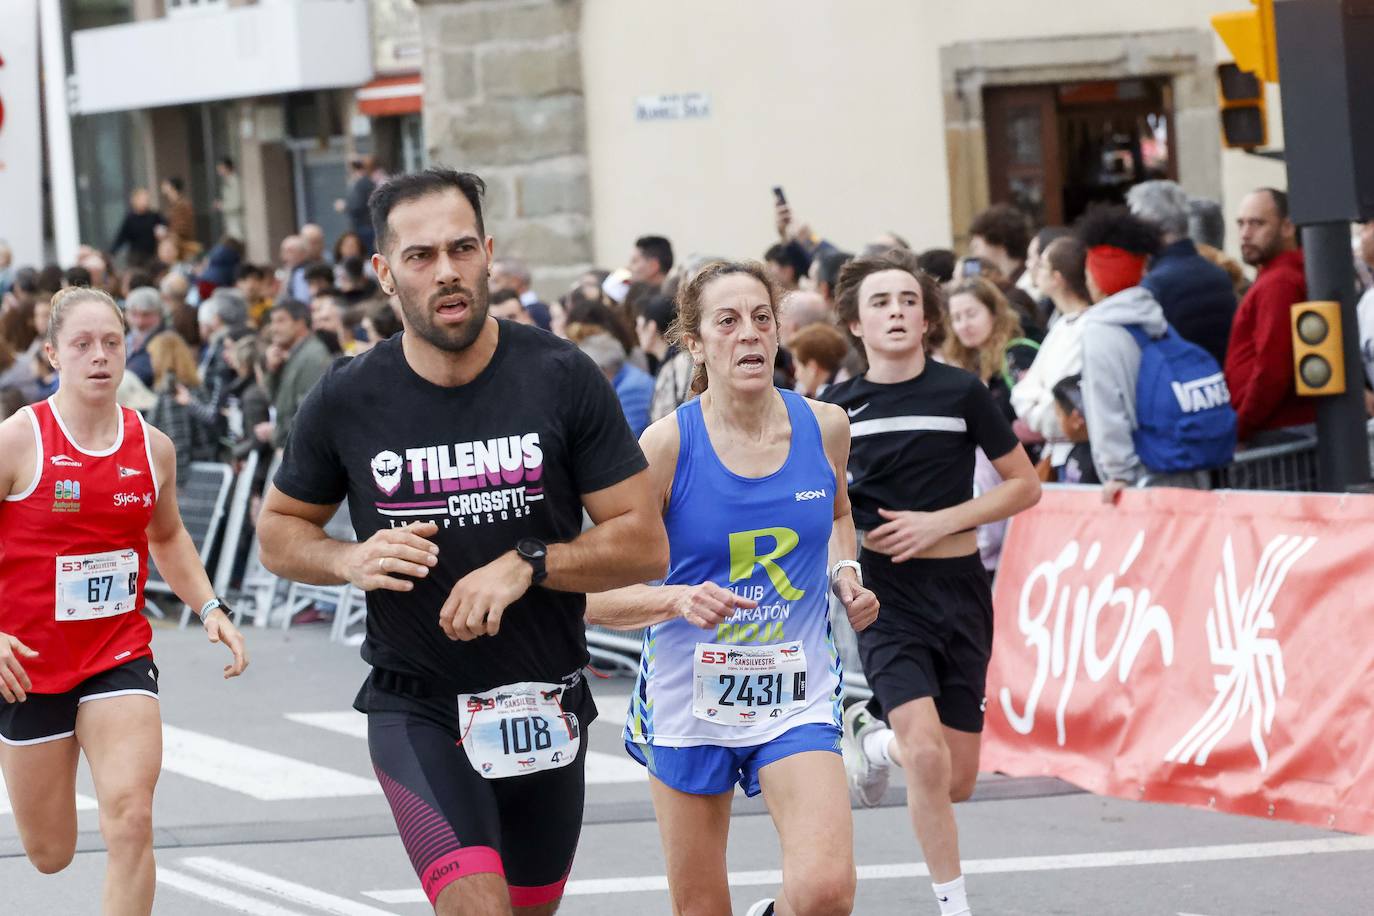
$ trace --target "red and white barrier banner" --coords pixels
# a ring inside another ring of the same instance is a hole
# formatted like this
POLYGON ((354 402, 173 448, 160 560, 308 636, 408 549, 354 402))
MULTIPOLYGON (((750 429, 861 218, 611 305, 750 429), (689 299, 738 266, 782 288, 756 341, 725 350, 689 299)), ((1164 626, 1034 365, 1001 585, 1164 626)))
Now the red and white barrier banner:
POLYGON ((1374 496, 1144 490, 1127 491, 1118 506, 1104 506, 1096 491, 1050 489, 1036 508, 1014 520, 1003 550, 995 589, 996 631, 989 681, 982 768, 1017 775, 1054 775, 1097 793, 1133 799, 1172 802, 1374 835, 1374 496))

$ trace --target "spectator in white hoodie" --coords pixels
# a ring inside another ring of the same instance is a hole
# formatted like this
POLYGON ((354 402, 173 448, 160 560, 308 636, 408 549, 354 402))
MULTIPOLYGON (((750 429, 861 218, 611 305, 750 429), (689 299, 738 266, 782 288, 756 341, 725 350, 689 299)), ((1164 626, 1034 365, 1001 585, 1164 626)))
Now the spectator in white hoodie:
POLYGON ((1035 360, 1011 392, 1011 404, 1018 418, 1014 426, 1023 442, 1032 437, 1024 434, 1026 430, 1047 441, 1042 453, 1056 470, 1062 467, 1073 446, 1062 429, 1055 406, 1053 387, 1059 380, 1081 373, 1083 364, 1082 338, 1084 325, 1083 316, 1093 303, 1086 282, 1086 248, 1076 237, 1062 237, 1050 243, 1040 255, 1035 283, 1038 289, 1053 302, 1058 318, 1052 323, 1035 360))

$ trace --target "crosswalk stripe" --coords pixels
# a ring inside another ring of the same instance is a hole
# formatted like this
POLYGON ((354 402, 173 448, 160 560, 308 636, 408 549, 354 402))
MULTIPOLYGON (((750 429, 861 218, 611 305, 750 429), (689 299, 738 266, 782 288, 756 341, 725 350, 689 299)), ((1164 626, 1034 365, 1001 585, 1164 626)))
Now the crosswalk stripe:
MULTIPOLYGON (((624 756, 588 750, 586 757, 586 782, 590 785, 642 782, 647 779, 646 770, 640 765, 624 756)), ((300 712, 283 714, 288 720, 359 739, 367 739, 366 717, 351 711, 338 712, 300 712)))
POLYGON ((599 694, 593 691, 594 698, 599 712, 598 722, 605 722, 617 728, 622 727, 626 720, 631 696, 627 694, 599 694))
POLYGON ((209 902, 220 908, 253 916, 307 916, 299 911, 284 908, 190 876, 159 866, 157 870, 157 882, 209 902))
POLYGON ((164 770, 263 800, 280 800, 358 796, 381 794, 380 786, 373 780, 181 728, 164 725, 164 770))
MULTIPOLYGON (((0 815, 12 814, 13 810, 2 774, 0 776, 0 815)), ((76 796, 76 807, 78 811, 85 810, 95 810, 97 806, 96 799, 79 793, 76 796)))
POLYGON ((190 857, 179 860, 182 866, 205 875, 229 882, 259 893, 309 907, 314 911, 340 916, 395 916, 389 911, 383 910, 320 890, 227 861, 209 857, 190 857))
MULTIPOLYGON (((1215 861, 1240 860, 1374 851, 1374 836, 1338 836, 1312 839, 1208 846, 1163 848, 1060 855, 1014 857, 997 859, 963 860, 963 874, 1005 874, 1076 869, 1132 867, 1215 861)), ((566 882, 564 896, 618 894, 668 890, 667 876, 662 875, 590 879, 576 879, 566 882)), ((923 863, 895 863, 857 866, 858 880, 872 880, 929 877, 928 867, 923 863)), ((727 881, 732 888, 782 884, 782 871, 774 869, 730 872, 727 881)), ((364 891, 364 895, 380 902, 393 904, 426 902, 424 892, 416 887, 396 890, 364 891)))
POLYGON ((349 737, 366 740, 367 736, 367 717, 355 711, 343 711, 341 712, 301 712, 284 714, 288 720, 341 734, 349 737))

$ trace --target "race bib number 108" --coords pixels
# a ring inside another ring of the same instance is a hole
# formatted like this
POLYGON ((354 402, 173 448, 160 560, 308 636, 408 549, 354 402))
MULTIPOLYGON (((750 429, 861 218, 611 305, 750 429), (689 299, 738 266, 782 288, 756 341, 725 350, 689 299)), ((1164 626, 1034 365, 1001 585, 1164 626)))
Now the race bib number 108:
POLYGON ((756 725, 778 719, 788 712, 806 706, 806 661, 801 641, 766 646, 747 647, 700 643, 695 646, 693 716, 703 720, 729 726, 756 725))
POLYGON ((560 708, 563 685, 523 681, 478 694, 463 694, 458 697, 459 721, 466 723, 462 744, 474 769, 485 778, 494 779, 524 775, 569 765, 577 756, 582 741, 577 716, 560 708))

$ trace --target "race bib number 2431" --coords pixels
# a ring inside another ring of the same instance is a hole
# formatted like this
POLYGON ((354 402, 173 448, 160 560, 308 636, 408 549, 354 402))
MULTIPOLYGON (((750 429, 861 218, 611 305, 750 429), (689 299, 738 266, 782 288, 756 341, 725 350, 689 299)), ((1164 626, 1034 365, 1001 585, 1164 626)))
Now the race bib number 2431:
POLYGON ((806 706, 806 661, 801 641, 773 645, 750 647, 700 643, 695 646, 693 716, 706 721, 732 726, 754 725, 777 719, 788 712, 806 706))

